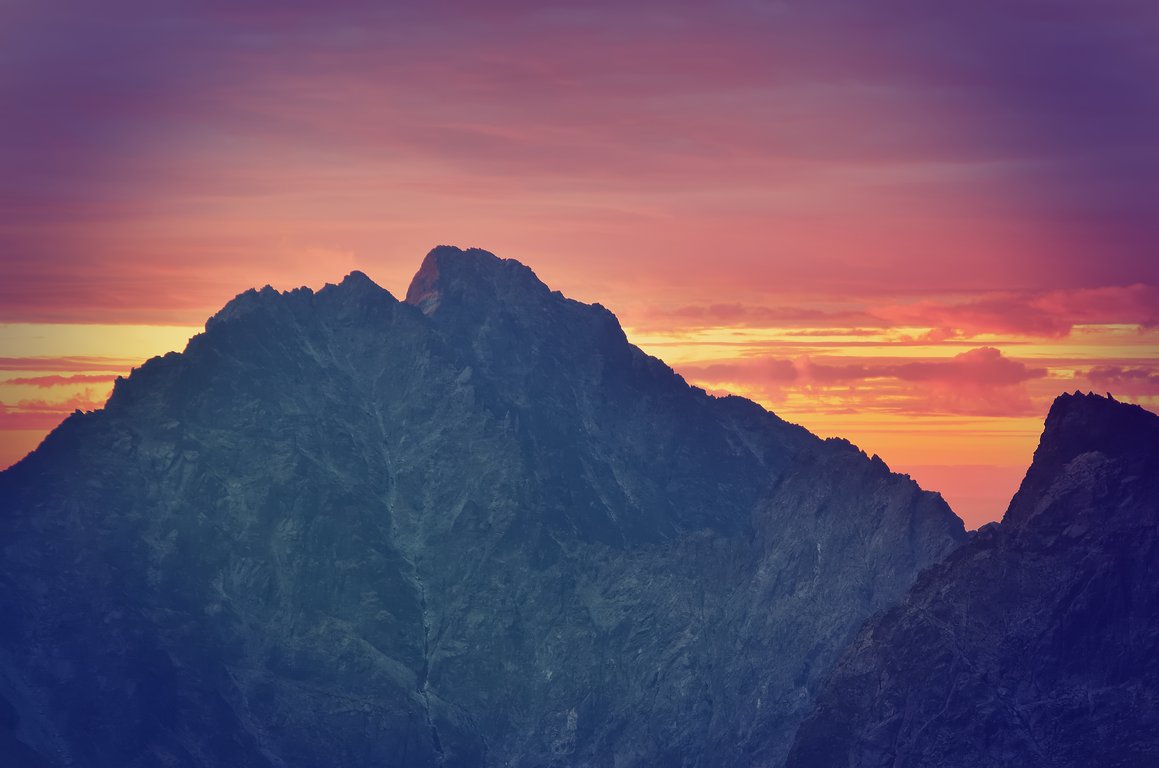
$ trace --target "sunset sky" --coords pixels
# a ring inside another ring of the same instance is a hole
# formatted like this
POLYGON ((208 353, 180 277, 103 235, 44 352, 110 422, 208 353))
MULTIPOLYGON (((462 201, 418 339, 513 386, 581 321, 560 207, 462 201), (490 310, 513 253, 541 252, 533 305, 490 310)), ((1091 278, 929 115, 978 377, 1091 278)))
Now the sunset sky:
POLYGON ((528 264, 554 289, 615 310, 633 341, 709 391, 742 393, 822 435, 842 435, 945 497, 970 526, 1000 517, 1028 462, 1051 399, 1064 390, 1096 390, 1157 409, 1159 395, 1159 5, 1154 2, 814 0, 810 2, 425 3, 126 0, 0 0, 0 467, 18 460, 70 411, 100 407, 115 377, 152 355, 180 348, 227 299, 250 286, 321 286, 359 268, 400 297, 425 252, 439 243, 481 247, 528 264))

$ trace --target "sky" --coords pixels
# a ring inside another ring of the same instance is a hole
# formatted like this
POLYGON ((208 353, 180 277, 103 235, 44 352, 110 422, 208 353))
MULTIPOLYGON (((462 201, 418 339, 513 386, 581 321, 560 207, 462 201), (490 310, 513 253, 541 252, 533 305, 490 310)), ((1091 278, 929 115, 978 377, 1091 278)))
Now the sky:
POLYGON ((220 0, 0 0, 0 467, 16 462, 72 410, 100 408, 115 378, 150 356, 179 348, 229 298, 251 286, 318 287, 358 268, 400 297, 425 252, 439 243, 481 247, 530 265, 553 289, 615 310, 633 341, 712 393, 741 393, 822 435, 842 435, 943 495, 971 527, 1001 516, 1031 457, 1049 403, 1061 391, 1104 391, 1155 410, 1159 396, 1159 4, 1124 0, 909 1, 517 3, 220 0))

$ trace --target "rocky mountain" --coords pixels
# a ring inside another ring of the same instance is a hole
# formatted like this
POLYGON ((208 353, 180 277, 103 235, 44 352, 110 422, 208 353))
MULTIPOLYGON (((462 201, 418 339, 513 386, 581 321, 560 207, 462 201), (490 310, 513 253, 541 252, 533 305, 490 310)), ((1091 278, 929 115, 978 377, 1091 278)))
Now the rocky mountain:
POLYGON ((305 768, 316 766, 659 766, 779 765, 830 666, 869 615, 897 602, 921 571, 966 539, 961 523, 940 499, 842 440, 822 440, 741 398, 709 396, 630 344, 610 311, 553 293, 525 266, 481 251, 439 247, 428 255, 402 303, 359 272, 321 290, 246 291, 215 315, 184 351, 151 360, 118 383, 105 409, 70 416, 32 455, 0 475, 0 759, 4 766, 305 768))
POLYGON ((1051 409, 1032 465, 1001 523, 991 525, 922 576, 901 604, 868 623, 826 684, 814 713, 802 726, 787 764, 792 767, 893 766, 898 768, 1012 766, 1139 768, 1159 765, 1159 417, 1138 407, 1095 395, 1060 396, 1051 409))

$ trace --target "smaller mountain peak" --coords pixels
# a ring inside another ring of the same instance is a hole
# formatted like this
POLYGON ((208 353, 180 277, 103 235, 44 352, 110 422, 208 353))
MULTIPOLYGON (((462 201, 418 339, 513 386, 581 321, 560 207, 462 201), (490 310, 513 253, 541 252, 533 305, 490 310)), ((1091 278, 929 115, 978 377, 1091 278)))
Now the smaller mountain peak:
POLYGON ((1033 515, 1033 508, 1025 504, 1019 504, 1020 498, 1038 499, 1046 497, 1048 488, 1068 471, 1068 466, 1079 457, 1088 454, 1099 454, 1106 460, 1132 466, 1152 460, 1159 455, 1159 416, 1137 405, 1118 401, 1112 397, 1075 391, 1058 396, 1049 410, 1042 435, 1026 477, 1003 522, 1025 523, 1033 515))
POLYGON ((345 276, 339 284, 326 284, 318 294, 318 298, 325 304, 347 304, 351 302, 360 303, 364 300, 372 302, 384 298, 394 301, 394 297, 384 288, 380 286, 364 273, 358 270, 354 270, 345 276))
POLYGON ((338 285, 328 285, 323 289, 322 293, 332 292, 341 295, 371 296, 390 295, 388 291, 376 283, 362 271, 355 270, 348 273, 338 285))
POLYGON ((502 302, 515 300, 520 294, 547 294, 551 291, 544 285, 530 268, 513 259, 503 259, 488 251, 478 248, 461 249, 451 245, 440 245, 430 251, 409 286, 405 301, 430 315, 448 299, 457 302, 483 297, 502 302))
POLYGON ((301 287, 282 292, 266 284, 262 289, 250 289, 239 294, 208 320, 206 326, 207 330, 226 322, 236 320, 259 311, 274 311, 303 302, 307 304, 316 301, 320 302, 319 306, 338 307, 345 305, 359 305, 365 302, 373 303, 384 298, 391 302, 397 301, 388 291, 377 284, 361 271, 355 270, 350 273, 337 285, 329 283, 316 293, 308 287, 301 287))
POLYGON ((206 325, 207 330, 223 323, 240 318, 257 310, 264 305, 277 299, 281 294, 271 286, 267 284, 260 289, 251 288, 237 295, 232 299, 221 309, 207 320, 206 325))
POLYGON ((1153 429, 1159 421, 1159 417, 1138 405, 1118 401, 1109 392, 1104 396, 1089 392, 1076 391, 1059 395, 1052 404, 1047 416, 1042 440, 1044 444, 1051 441, 1058 442, 1088 444, 1095 450, 1115 445, 1123 430, 1133 432, 1138 428, 1153 429))
POLYGON ((1159 417, 1138 405, 1117 401, 1113 397, 1077 391, 1072 394, 1064 393, 1056 398, 1048 413, 1036 458, 1040 452, 1044 458, 1067 461, 1080 453, 1095 451, 1115 455, 1131 452, 1144 446, 1153 449, 1154 445, 1147 445, 1159 432, 1159 417))
POLYGON ((341 285, 348 286, 356 286, 361 285, 378 287, 376 283, 363 272, 359 270, 353 270, 342 280, 341 285))

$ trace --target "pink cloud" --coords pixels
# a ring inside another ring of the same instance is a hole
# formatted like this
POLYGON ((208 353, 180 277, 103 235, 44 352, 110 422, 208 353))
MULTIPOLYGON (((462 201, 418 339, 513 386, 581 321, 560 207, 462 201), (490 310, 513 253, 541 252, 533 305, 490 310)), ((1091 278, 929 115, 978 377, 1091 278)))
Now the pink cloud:
POLYGON ((1073 323, 1127 323, 1149 328, 1159 325, 1159 286, 1139 283, 1125 286, 1105 286, 1063 291, 1052 291, 1032 299, 1032 304, 1041 311, 1063 317, 1073 318, 1073 323))
POLYGON ((987 294, 956 303, 933 300, 873 307, 869 313, 892 325, 914 325, 931 327, 935 330, 924 337, 931 341, 982 334, 1007 334, 1046 338, 1062 338, 1068 336, 1075 325, 1107 323, 1130 324, 1153 328, 1159 321, 1159 286, 1134 284, 1125 286, 1110 286, 1032 293, 1003 293, 987 294))
POLYGON ((790 327, 797 326, 830 327, 871 322, 875 319, 853 308, 833 311, 797 306, 766 306, 733 302, 702 305, 685 305, 672 308, 652 308, 633 317, 635 327, 648 330, 667 329, 697 329, 715 327, 790 327))
POLYGON ((694 382, 714 387, 729 386, 738 387, 774 402, 783 400, 787 392, 798 390, 817 395, 840 395, 841 407, 870 408, 895 412, 937 412, 1000 416, 1034 414, 1039 408, 1024 385, 1047 376, 1047 370, 1006 357, 1000 350, 990 347, 979 347, 943 360, 922 360, 872 359, 846 363, 839 363, 806 356, 793 360, 767 358, 680 366, 680 372, 694 382))
POLYGON ((1041 367, 1030 367, 1021 362, 1005 357, 1000 350, 992 347, 981 347, 961 353, 946 361, 921 361, 881 366, 881 371, 902 381, 923 382, 943 382, 998 387, 1011 385, 1046 376, 1047 370, 1041 367))
POLYGON ((793 361, 769 358, 754 359, 702 364, 688 364, 680 366, 680 371, 687 377, 712 382, 758 383, 771 382, 781 383, 794 382, 800 378, 800 373, 793 361))
POLYGON ((1047 370, 1041 367, 1033 367, 1007 357, 998 348, 980 347, 956 355, 948 359, 896 362, 889 359, 879 359, 856 363, 818 362, 815 358, 804 357, 794 360, 770 359, 766 358, 715 363, 686 365, 681 368, 698 378, 721 380, 731 377, 742 377, 748 381, 763 380, 825 384, 838 384, 879 379, 894 379, 910 382, 948 382, 986 386, 1007 386, 1046 376, 1047 370))
POLYGON ((1012 334, 1052 338, 1061 338, 1069 334, 1073 325, 1073 320, 1048 312, 1029 304, 1022 298, 1011 296, 999 296, 974 299, 954 305, 928 300, 907 304, 890 305, 872 308, 871 312, 890 325, 907 325, 931 327, 936 331, 927 338, 933 341, 964 335, 976 335, 982 333, 1012 334))
POLYGON ((931 298, 913 302, 881 303, 871 294, 861 295, 837 292, 827 298, 824 309, 796 304, 768 305, 739 302, 691 305, 635 311, 630 319, 634 327, 646 330, 692 330, 711 327, 748 328, 752 327, 809 328, 794 335, 872 335, 880 330, 898 327, 931 328, 907 341, 888 342, 926 344, 968 340, 980 334, 1033 338, 1067 338, 1077 324, 1121 324, 1152 328, 1159 324, 1159 287, 1142 284, 1127 285, 1040 292, 981 292, 966 298, 931 298))
POLYGON ((1133 396, 1159 396, 1159 369, 1153 366, 1097 365, 1075 377, 1085 378, 1095 388, 1110 391, 1114 394, 1133 396))
POLYGON ((14 405, 0 403, 0 430, 49 430, 58 425, 63 419, 76 410, 84 411, 98 409, 104 405, 104 400, 96 401, 90 390, 62 401, 30 400, 22 400, 14 405))
POLYGON ((885 379, 894 379, 907 382, 926 382, 947 383, 964 386, 999 387, 1017 384, 1047 375, 1046 368, 1032 367, 1004 356, 1000 350, 992 347, 982 347, 963 352, 947 360, 925 360, 905 362, 890 362, 883 360, 851 364, 838 364, 819 362, 807 357, 795 361, 794 366, 800 381, 825 385, 885 379))
POLYGON ((0 431, 33 430, 47 432, 55 428, 68 415, 69 411, 59 412, 29 411, 16 410, 0 403, 0 431))

